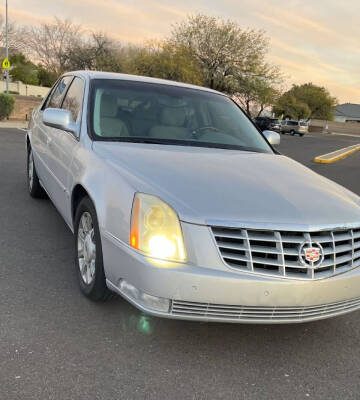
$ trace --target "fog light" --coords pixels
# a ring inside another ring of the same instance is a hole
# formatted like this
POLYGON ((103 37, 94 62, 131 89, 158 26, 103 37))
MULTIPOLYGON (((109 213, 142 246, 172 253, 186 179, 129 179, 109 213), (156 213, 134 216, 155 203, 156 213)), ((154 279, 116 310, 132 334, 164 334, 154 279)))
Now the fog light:
POLYGON ((158 297, 147 294, 142 292, 141 295, 141 301, 143 305, 151 309, 162 312, 169 312, 170 306, 170 300, 168 299, 158 297))
POLYGON ((170 308, 170 300, 164 298, 153 296, 143 292, 124 280, 120 282, 119 288, 122 293, 131 300, 132 300, 136 303, 141 305, 146 308, 156 311, 168 313, 170 308))

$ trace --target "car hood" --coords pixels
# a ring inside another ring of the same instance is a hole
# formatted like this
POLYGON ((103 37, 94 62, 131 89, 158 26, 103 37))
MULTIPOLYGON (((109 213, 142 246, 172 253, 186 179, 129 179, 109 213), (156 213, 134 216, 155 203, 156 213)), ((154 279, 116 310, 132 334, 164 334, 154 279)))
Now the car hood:
POLYGON ((170 204, 177 212, 182 221, 208 225, 257 227, 276 226, 280 229, 325 229, 329 227, 348 227, 354 224, 360 224, 360 198, 341 186, 317 174, 302 165, 287 157, 280 155, 220 149, 117 142, 95 142, 93 146, 95 152, 105 160, 111 168, 115 169, 132 184, 135 190, 155 195, 170 204))

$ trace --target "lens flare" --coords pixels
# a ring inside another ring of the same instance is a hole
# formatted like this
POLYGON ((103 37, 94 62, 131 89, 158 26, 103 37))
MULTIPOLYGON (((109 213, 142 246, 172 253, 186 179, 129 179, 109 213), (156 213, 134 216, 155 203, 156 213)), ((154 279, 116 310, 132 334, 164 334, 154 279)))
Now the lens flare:
POLYGON ((154 256, 154 257, 163 258, 173 258, 176 252, 176 247, 173 241, 168 240, 165 236, 159 236, 161 235, 157 236, 154 236, 150 238, 149 243, 149 248, 150 254, 154 256))

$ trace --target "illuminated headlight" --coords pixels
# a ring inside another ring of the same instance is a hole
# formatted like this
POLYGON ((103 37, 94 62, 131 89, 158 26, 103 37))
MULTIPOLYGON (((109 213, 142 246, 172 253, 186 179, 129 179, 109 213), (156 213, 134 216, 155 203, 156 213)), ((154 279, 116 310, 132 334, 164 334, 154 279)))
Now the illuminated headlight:
POLYGON ((175 211, 168 205, 157 197, 141 193, 135 195, 132 212, 130 235, 130 245, 136 249, 152 257, 167 260, 184 262, 186 258, 184 243, 179 219, 175 211))

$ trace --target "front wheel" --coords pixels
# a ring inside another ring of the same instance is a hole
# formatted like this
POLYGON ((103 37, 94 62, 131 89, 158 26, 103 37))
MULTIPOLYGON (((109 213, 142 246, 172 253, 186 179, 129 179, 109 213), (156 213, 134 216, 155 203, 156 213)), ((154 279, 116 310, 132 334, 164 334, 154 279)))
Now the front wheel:
POLYGON ((36 198, 41 198, 45 197, 45 192, 43 188, 42 188, 38 177, 35 166, 34 161, 32 149, 30 148, 28 152, 27 159, 27 176, 28 190, 31 197, 36 198))
POLYGON ((75 263, 78 275, 80 288, 83 294, 92 300, 97 301, 107 300, 113 297, 114 293, 107 288, 103 264, 103 260, 101 240, 96 212, 94 205, 88 197, 84 197, 77 208, 75 219, 74 242, 75 240, 75 263))
POLYGON ((293 130, 291 130, 290 133, 293 137, 295 135, 295 131, 293 130))

